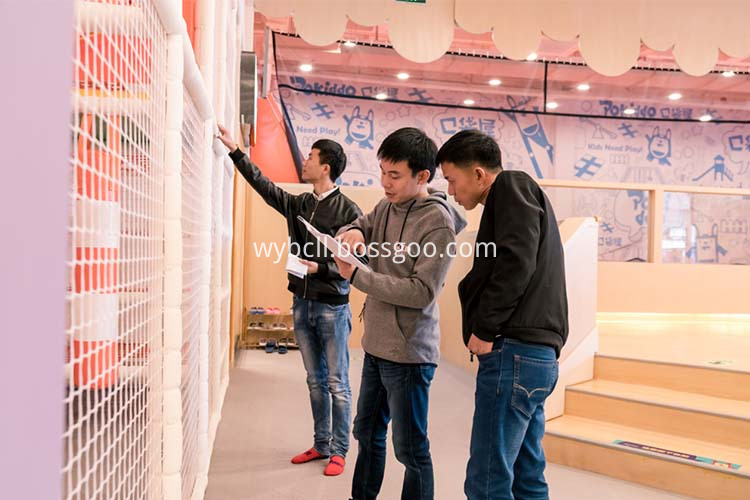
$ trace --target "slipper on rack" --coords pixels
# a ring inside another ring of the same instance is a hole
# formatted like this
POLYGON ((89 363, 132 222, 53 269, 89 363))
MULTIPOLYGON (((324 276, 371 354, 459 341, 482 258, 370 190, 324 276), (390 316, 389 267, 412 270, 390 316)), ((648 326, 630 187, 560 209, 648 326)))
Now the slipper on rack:
POLYGON ((299 349, 299 346, 294 336, 290 336, 292 337, 288 337, 288 340, 287 347, 293 349, 299 349))
POLYGON ((266 343, 265 346, 265 352, 270 354, 271 353, 275 352, 275 351, 277 347, 277 340, 274 338, 269 338, 266 343))

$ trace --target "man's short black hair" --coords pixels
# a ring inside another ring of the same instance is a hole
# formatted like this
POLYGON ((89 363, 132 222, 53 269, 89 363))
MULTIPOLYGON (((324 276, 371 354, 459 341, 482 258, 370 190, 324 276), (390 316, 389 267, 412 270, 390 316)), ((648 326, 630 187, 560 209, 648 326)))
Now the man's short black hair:
POLYGON ((430 175, 428 181, 433 179, 436 167, 435 159, 437 151, 437 147, 434 141, 427 136, 422 130, 411 127, 406 127, 394 131, 385 138, 378 149, 377 156, 379 160, 384 159, 394 163, 406 160, 414 178, 421 170, 428 170, 430 175))
POLYGON ((437 153, 436 163, 441 164, 445 162, 452 163, 461 168, 466 168, 474 164, 478 164, 491 172, 502 171, 501 151, 496 141, 490 136, 478 130, 462 130, 454 135, 445 142, 437 153))
POLYGON ((347 161, 346 156, 342 147, 339 143, 328 139, 319 139, 313 144, 311 149, 317 149, 319 152, 320 165, 327 164, 330 166, 330 175, 331 181, 336 181, 345 169, 347 161))

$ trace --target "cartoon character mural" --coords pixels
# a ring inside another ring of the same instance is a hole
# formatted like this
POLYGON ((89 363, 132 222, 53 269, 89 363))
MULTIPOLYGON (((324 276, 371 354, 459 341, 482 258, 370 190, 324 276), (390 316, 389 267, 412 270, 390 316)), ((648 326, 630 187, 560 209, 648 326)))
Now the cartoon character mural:
POLYGON ((544 177, 537 155, 535 153, 533 143, 539 146, 546 153, 549 160, 548 170, 552 166, 554 157, 554 147, 549 141, 543 127, 538 114, 527 113, 520 111, 531 99, 522 99, 519 103, 511 96, 507 96, 508 103, 511 110, 520 110, 513 112, 502 112, 517 126, 535 172, 536 176, 540 179, 544 177))
POLYGON ((370 164, 368 163, 369 159, 368 153, 361 151, 355 150, 347 153, 348 159, 346 168, 342 175, 336 179, 336 184, 342 186, 377 186, 380 180, 380 174, 379 169, 373 171, 370 164))
POLYGON ((372 141, 374 140, 374 112, 371 108, 365 116, 361 115, 360 107, 355 105, 350 117, 344 115, 343 117, 347 124, 347 136, 345 140, 347 144, 357 143, 361 148, 373 149, 372 141))
POLYGON ((672 152, 671 133, 671 129, 667 129, 665 133, 661 134, 658 126, 654 128, 652 135, 646 135, 648 142, 648 151, 647 160, 652 161, 657 160, 660 165, 667 165, 671 166, 670 160, 672 152))
POLYGON ((713 224, 712 229, 710 234, 705 233, 701 234, 697 226, 693 223, 694 237, 695 244, 690 248, 686 254, 687 258, 694 258, 696 263, 718 263, 720 253, 722 256, 727 254, 727 250, 719 244, 718 239, 719 228, 718 224, 713 224))
POLYGON ((750 135, 746 126, 741 125, 731 129, 723 135, 722 140, 724 147, 724 151, 730 161, 738 166, 738 175, 743 176, 750 171, 750 135))
MULTIPOLYGON (((285 104, 301 149, 306 150, 320 137, 327 136, 339 141, 352 161, 338 182, 342 185, 379 186, 379 173, 374 147, 390 130, 405 126, 422 126, 439 143, 462 128, 478 128, 492 135, 502 147, 504 167, 526 171, 535 177, 570 179, 592 179, 604 182, 658 185, 686 184, 750 188, 750 127, 745 123, 700 124, 695 118, 677 123, 646 121, 650 107, 638 107, 638 114, 644 121, 625 121, 621 112, 608 121, 599 117, 596 99, 583 100, 571 108, 571 116, 544 115, 540 96, 499 95, 494 105, 504 110, 479 107, 456 109, 447 100, 444 108, 441 104, 449 94, 430 89, 433 106, 422 106, 415 103, 362 101, 295 91, 284 88, 285 104), (335 112, 331 120, 321 120, 310 108, 319 102, 327 103, 335 112), (362 155, 361 163, 353 161, 355 152, 362 155)), ((750 195, 731 197, 732 202, 741 203, 736 210, 716 196, 686 197, 688 201, 664 210, 664 228, 680 228, 684 233, 664 239, 674 240, 673 246, 664 248, 665 260, 677 262, 717 261, 723 264, 750 262, 750 245, 747 235, 737 236, 723 226, 723 219, 747 218, 750 195), (700 228, 701 244, 710 243, 713 222, 720 224, 716 252, 700 250, 695 238, 691 238, 693 222, 700 228), (697 217, 696 199, 705 199, 707 204, 697 217)), ((648 201, 648 193, 622 191, 615 205, 618 190, 603 191, 581 190, 579 194, 562 197, 556 211, 573 213, 579 199, 596 200, 595 212, 582 212, 602 217, 600 253, 606 261, 648 257, 648 214, 643 207, 648 201)), ((674 109, 661 109, 657 105, 653 119, 668 118, 674 109)), ((419 95, 406 98, 417 102, 419 95)), ((399 92, 408 92, 412 89, 404 87, 399 92)))
POLYGON ((729 181, 733 181, 733 177, 732 173, 726 166, 724 162, 724 157, 721 155, 716 155, 714 158, 714 164, 710 167, 702 174, 692 179, 694 183, 695 182, 700 180, 708 174, 713 171, 714 182, 716 181, 718 175, 721 179, 721 181, 724 181, 726 177, 729 181))
POLYGON ((362 171, 353 171, 348 173, 352 176, 359 176, 361 179, 353 179, 351 182, 343 180, 339 177, 335 182, 335 184, 341 186, 362 186, 371 187, 376 185, 374 177, 371 173, 362 171))
POLYGON ((631 242, 641 241, 645 235, 645 230, 644 226, 646 222, 647 208, 648 199, 644 191, 634 190, 620 191, 615 198, 614 207, 614 219, 615 223, 620 229, 628 231, 628 237, 631 242))
POLYGON ((583 123, 590 125, 594 127, 594 131, 591 138, 599 140, 604 139, 605 134, 612 140, 617 139, 617 133, 610 130, 606 128, 602 125, 601 120, 595 121, 584 117, 580 117, 579 120, 583 123))
MULTIPOLYGON (((600 238, 600 259, 605 260, 630 261, 645 261, 648 252, 646 235, 648 206, 648 197, 645 192, 637 190, 623 190, 614 194, 611 211, 600 213, 603 221, 602 230, 602 238, 600 238), (610 248, 602 248, 602 240, 606 242, 611 239, 615 244, 610 248)), ((606 197, 613 196, 609 193, 606 197)))

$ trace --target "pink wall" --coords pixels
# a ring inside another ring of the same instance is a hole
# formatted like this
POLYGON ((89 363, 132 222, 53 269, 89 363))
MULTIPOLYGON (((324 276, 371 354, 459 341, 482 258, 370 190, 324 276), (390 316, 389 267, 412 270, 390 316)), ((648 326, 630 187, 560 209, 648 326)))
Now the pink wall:
POLYGON ((3 498, 54 499, 60 497, 61 437, 63 423, 62 400, 63 392, 65 261, 68 210, 70 91, 72 73, 73 1, 25 0, 3 1, 0 28, 3 75, 0 79, 0 93, 3 102, 0 129, 2 141, 2 176, 0 202, 0 277, 0 314, 3 338, 0 350, 0 392, 3 409, 0 419, 0 482, 3 498))

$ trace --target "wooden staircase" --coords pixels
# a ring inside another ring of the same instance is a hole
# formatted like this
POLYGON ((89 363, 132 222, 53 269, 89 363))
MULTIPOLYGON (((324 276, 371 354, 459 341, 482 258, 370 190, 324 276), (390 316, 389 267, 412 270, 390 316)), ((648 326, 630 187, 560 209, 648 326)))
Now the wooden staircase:
POLYGON ((567 387, 565 395, 565 415, 548 421, 544 446, 549 461, 699 498, 728 500, 733 499, 750 499, 750 373, 745 372, 603 356, 596 356, 594 380, 567 387))

